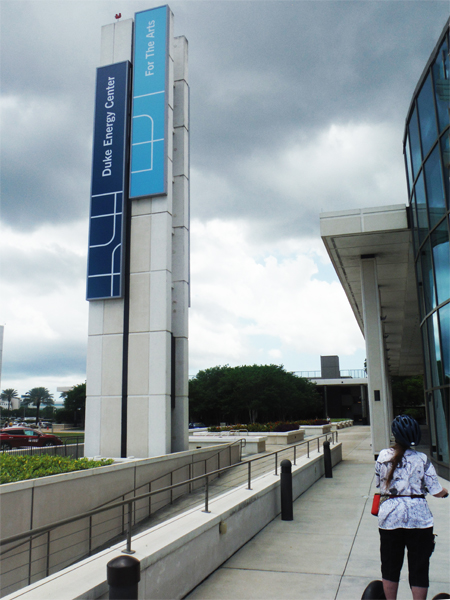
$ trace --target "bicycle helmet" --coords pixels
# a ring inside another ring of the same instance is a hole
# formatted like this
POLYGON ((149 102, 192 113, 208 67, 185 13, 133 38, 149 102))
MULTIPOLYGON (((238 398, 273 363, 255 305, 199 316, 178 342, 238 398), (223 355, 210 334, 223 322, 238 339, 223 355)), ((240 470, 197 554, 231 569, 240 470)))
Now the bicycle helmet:
POLYGON ((396 417, 392 423, 392 432, 396 441, 407 448, 416 446, 420 443, 421 433, 418 422, 413 418, 407 415, 400 415, 396 417))

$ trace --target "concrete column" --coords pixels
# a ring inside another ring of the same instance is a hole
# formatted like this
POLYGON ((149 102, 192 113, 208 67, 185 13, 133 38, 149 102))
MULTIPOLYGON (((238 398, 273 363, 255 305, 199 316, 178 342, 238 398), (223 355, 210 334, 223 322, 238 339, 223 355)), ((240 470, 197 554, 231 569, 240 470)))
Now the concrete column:
MULTIPOLYGON (((121 457, 121 413, 122 391, 122 367, 124 300, 119 299, 89 301, 89 312, 87 362, 87 384, 85 452, 86 456, 108 456, 121 457)), ((102 27, 100 66, 131 60, 133 20, 129 19, 102 27)))
MULTIPOLYGON (((173 16, 170 12, 169 33, 168 103, 167 194, 131 200, 128 359, 127 382, 127 456, 150 457, 188 449, 188 319, 189 285, 189 148, 188 138, 189 94, 187 79, 187 39, 173 37, 173 16)), ((124 324, 124 303, 123 299, 90 302, 87 380, 86 455, 121 456, 122 357, 124 324)), ((102 28, 101 65, 131 60, 133 20, 113 23, 102 28)))
POLYGON ((189 295, 189 101, 188 72, 188 43, 185 37, 176 37, 174 41, 173 51, 174 63, 174 119, 173 212, 172 277, 172 312, 171 319, 173 339, 175 345, 174 359, 176 364, 172 365, 174 383, 171 430, 171 442, 172 452, 189 450, 188 432, 189 409, 188 404, 188 317, 189 295))
POLYGON ((377 276, 376 258, 361 258, 361 278, 363 313, 368 375, 368 401, 371 425, 372 449, 376 457, 383 448, 389 447, 390 441, 389 428, 390 422, 387 392, 386 361, 385 357, 377 276))
POLYGON ((174 84, 173 37, 173 16, 170 12, 169 36, 168 111, 168 155, 167 174, 168 180, 167 195, 136 199, 132 200, 130 267, 130 326, 129 331, 127 451, 129 455, 140 457, 163 455, 171 452, 171 340, 172 335, 171 312, 172 287, 173 189, 173 88, 174 84))

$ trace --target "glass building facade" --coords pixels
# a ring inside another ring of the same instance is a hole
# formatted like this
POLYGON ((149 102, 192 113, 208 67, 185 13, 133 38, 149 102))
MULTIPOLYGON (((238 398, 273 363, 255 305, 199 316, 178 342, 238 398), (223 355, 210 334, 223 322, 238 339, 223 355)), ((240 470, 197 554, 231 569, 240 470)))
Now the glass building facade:
POLYGON ((421 330, 424 356, 425 395, 430 435, 431 455, 440 473, 448 478, 449 469, 450 387, 450 202, 449 184, 450 166, 450 85, 449 55, 449 19, 416 88, 407 117, 404 139, 404 151, 409 197, 409 205, 418 291, 421 330))

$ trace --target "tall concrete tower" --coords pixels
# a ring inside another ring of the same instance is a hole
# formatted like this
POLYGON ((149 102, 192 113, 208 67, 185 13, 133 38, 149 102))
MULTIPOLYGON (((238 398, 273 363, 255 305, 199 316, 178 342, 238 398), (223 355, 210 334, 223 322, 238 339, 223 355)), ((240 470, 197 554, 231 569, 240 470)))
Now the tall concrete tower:
POLYGON ((102 27, 100 66, 97 75, 87 287, 89 306, 86 431, 85 452, 87 456, 150 457, 188 449, 188 316, 189 294, 189 120, 188 43, 184 37, 173 38, 173 15, 167 5, 135 14, 135 18, 118 22, 102 27))

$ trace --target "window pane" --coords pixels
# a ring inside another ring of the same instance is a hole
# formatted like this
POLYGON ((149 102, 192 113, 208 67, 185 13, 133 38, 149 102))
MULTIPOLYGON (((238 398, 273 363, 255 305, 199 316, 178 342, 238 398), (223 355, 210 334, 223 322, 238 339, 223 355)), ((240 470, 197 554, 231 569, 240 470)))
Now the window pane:
POLYGON ((429 389, 434 386, 432 384, 431 374, 430 357, 430 353, 428 339, 429 338, 428 333, 428 319, 423 324, 421 328, 423 348, 424 352, 425 372, 425 389, 429 389))
POLYGON ((450 249, 449 238, 446 220, 432 233, 431 240, 433 254, 435 275, 436 279, 437 303, 440 304, 450 298, 450 249))
POLYGON ((415 195, 417 211, 419 238, 421 244, 425 238, 428 234, 429 229, 426 202, 424 189, 423 176, 423 171, 419 177, 416 183, 415 188, 415 195))
POLYGON ((446 384, 450 383, 450 304, 447 304, 439 310, 439 314, 441 329, 442 349, 442 353, 444 372, 445 380, 446 384))
POLYGON ((427 396, 427 402, 429 418, 429 426, 431 441, 431 452, 433 457, 436 458, 436 434, 435 429, 436 425, 435 420, 434 403, 431 391, 427 396))
POLYGON ((433 387, 443 385, 441 352, 440 345, 437 312, 434 312, 428 319, 429 346, 430 350, 430 362, 432 378, 432 383, 433 387))
POLYGON ((445 39, 433 66, 433 75, 434 79, 436 103, 438 111, 438 115, 440 131, 443 131, 449 122, 448 110, 449 102, 449 89, 450 83, 449 62, 447 42, 445 39))
POLYGON ((437 130, 433 94, 431 86, 431 78, 429 74, 422 88, 417 101, 419 118, 422 147, 422 153, 424 158, 431 148, 437 137, 437 130))
POLYGON ((409 125, 409 135, 411 150, 411 154, 413 166, 413 175, 414 179, 416 178, 421 165, 422 160, 421 153, 420 144, 417 121, 417 112, 414 108, 409 125))
POLYGON ((436 420, 437 445, 437 460, 448 463, 449 459, 448 434, 448 429, 449 425, 448 420, 448 403, 445 398, 445 390, 434 390, 434 402, 435 408, 434 412, 436 420))
POLYGON ((437 145, 424 165, 426 186, 429 218, 431 229, 443 217, 446 211, 445 203, 444 190, 441 171, 439 146, 437 145))
POLYGON ((411 199, 411 204, 410 209, 412 221, 413 240, 414 246, 414 256, 416 257, 419 250, 420 242, 419 244, 418 229, 417 212, 415 198, 414 193, 411 199))
POLYGON ((418 285, 418 289, 420 317, 421 322, 425 318, 426 314, 424 292, 422 272, 421 263, 420 258, 416 263, 416 277, 418 285))
POLYGON ((421 253, 422 272, 423 282, 423 287, 425 302, 425 308, 427 315, 436 305, 435 298, 434 283, 431 254, 430 249, 430 242, 428 241, 423 247, 421 253))
POLYGON ((448 134, 445 134, 441 140, 441 147, 442 155, 444 163, 444 172, 445 170, 444 185, 446 194, 447 202, 447 207, 450 207, 450 179, 449 175, 450 163, 450 139, 448 134))
POLYGON ((409 144, 409 138, 407 135, 406 139, 404 153, 405 151, 407 176, 409 185, 408 192, 408 193, 410 197, 413 187, 413 179, 411 162, 409 144))

